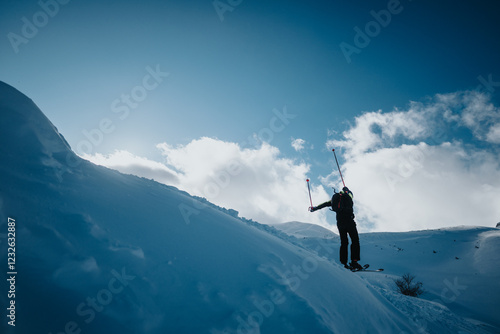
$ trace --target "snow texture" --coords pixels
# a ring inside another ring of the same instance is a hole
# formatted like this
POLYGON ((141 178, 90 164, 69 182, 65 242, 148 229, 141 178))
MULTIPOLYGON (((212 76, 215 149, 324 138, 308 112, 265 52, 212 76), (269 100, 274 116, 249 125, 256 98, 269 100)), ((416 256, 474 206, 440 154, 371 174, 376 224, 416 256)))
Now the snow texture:
POLYGON ((295 222, 288 222, 280 224, 272 225, 277 229, 282 231, 289 235, 293 236, 297 238, 312 237, 325 238, 332 238, 336 235, 331 231, 318 225, 307 223, 298 222, 294 221, 295 222))
MULTIPOLYGON (((239 218, 236 211, 221 208, 172 187, 91 164, 75 155, 64 138, 31 100, 5 83, 0 83, 0 150, 2 161, 0 168, 0 258, 7 263, 6 235, 8 218, 16 220, 16 310, 15 327, 8 324, 6 316, 7 293, 0 294, 2 312, 1 333, 212 333, 486 333, 498 331, 499 287, 499 230, 484 228, 471 228, 403 233, 382 233, 361 235, 363 260, 375 267, 384 266, 385 273, 351 273, 337 263, 338 241, 332 234, 325 238, 314 229, 311 237, 295 222, 296 238, 274 228, 239 218), (414 273, 428 291, 426 298, 416 299, 394 293, 392 279, 408 271, 414 273)), ((7 279, 1 279, 0 291, 8 291, 7 279)))

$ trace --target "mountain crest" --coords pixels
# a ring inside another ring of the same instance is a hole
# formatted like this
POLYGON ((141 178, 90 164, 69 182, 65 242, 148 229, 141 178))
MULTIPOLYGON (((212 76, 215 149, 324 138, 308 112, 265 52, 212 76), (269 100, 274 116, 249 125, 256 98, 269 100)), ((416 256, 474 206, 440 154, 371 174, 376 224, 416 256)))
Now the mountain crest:
POLYGON ((14 170, 26 167, 33 168, 43 166, 56 167, 66 166, 72 161, 78 159, 71 149, 70 146, 57 129, 30 98, 11 86, 3 82, 0 82, 0 143, 0 153, 3 158, 2 167, 14 170))

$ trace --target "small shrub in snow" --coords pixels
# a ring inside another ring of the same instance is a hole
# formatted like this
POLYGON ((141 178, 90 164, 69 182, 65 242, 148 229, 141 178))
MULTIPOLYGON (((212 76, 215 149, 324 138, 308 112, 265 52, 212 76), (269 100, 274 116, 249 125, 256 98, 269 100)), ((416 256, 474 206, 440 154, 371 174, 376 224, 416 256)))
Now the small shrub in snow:
POLYGON ((405 274, 400 278, 394 281, 396 285, 399 292, 404 295, 410 296, 417 297, 424 293, 423 287, 423 283, 421 282, 414 282, 415 276, 408 273, 406 274, 405 274))

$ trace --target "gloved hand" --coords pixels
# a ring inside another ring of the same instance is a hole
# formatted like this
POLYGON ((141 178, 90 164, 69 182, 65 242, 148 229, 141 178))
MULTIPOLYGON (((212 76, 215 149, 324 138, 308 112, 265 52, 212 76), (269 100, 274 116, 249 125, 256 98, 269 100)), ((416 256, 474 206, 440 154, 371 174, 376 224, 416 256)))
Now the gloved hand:
POLYGON ((316 211, 318 209, 315 207, 309 207, 309 211, 312 212, 316 211))

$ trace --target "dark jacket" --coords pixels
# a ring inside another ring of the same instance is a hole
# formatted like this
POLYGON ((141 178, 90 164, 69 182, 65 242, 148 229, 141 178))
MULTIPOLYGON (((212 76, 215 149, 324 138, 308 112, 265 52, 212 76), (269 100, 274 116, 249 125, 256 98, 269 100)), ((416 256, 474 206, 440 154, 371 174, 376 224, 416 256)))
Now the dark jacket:
POLYGON ((345 223, 352 222, 355 217, 353 210, 353 198, 352 200, 353 195, 351 191, 342 191, 339 193, 335 193, 332 197, 331 201, 325 202, 314 208, 314 211, 321 209, 325 207, 331 207, 331 209, 337 213, 336 218, 338 223, 345 223))

